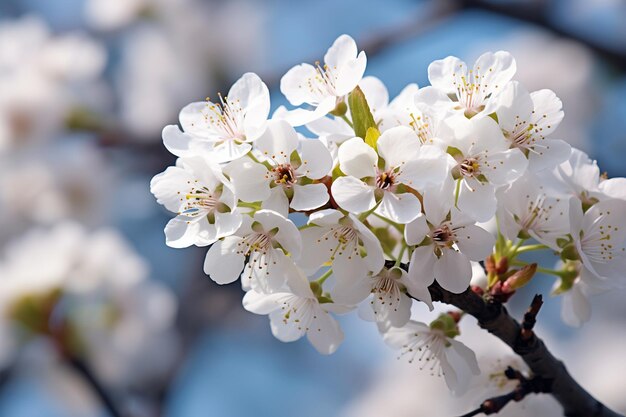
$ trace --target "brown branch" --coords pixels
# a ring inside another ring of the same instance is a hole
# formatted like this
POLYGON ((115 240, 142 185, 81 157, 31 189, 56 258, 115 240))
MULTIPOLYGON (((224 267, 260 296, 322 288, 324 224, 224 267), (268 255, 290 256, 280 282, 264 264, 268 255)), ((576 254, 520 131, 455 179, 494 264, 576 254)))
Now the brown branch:
POLYGON ((540 297, 535 297, 529 311, 526 315, 526 335, 522 336, 523 327, 513 318, 509 315, 506 309, 500 302, 484 299, 469 288, 460 294, 454 294, 442 288, 436 281, 429 288, 433 301, 437 301, 452 305, 475 317, 481 327, 500 339, 512 348, 524 361, 528 365, 534 376, 547 381, 546 390, 562 405, 565 417, 624 417, 609 409, 580 386, 568 372, 563 363, 552 355, 543 342, 532 330, 532 322, 538 311, 542 301, 540 297))
POLYGON ((518 371, 508 366, 504 374, 510 379, 515 379, 519 381, 518 385, 512 392, 485 400, 480 407, 460 417, 471 417, 482 413, 488 415, 497 413, 505 407, 509 402, 514 401, 518 402, 522 400, 528 395, 534 393, 545 393, 550 391, 550 381, 538 376, 528 379, 518 371))

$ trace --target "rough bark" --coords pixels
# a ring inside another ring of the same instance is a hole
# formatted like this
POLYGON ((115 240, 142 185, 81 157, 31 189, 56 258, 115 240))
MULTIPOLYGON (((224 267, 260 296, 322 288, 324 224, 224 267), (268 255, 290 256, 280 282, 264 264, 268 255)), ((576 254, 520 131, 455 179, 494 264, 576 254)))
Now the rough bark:
POLYGON ((564 417, 624 417, 610 409, 596 399, 577 383, 567 370, 563 363, 552 355, 542 340, 533 333, 526 337, 522 337, 522 327, 517 320, 510 316, 505 307, 497 301, 489 301, 484 299, 469 288, 464 293, 454 294, 444 289, 435 282, 429 288, 433 301, 437 301, 452 305, 475 317, 481 327, 500 339, 512 348, 524 361, 535 375, 550 381, 549 392, 563 407, 564 417))

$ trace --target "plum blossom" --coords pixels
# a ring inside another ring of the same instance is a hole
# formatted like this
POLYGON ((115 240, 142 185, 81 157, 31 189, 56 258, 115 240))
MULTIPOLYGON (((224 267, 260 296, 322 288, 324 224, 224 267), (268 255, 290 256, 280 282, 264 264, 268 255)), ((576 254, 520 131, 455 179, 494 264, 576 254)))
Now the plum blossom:
POLYGON ((581 273, 581 278, 587 277, 588 283, 602 287, 621 288, 626 284, 623 273, 626 266, 626 219, 624 215, 626 211, 626 201, 615 199, 609 199, 596 203, 583 214, 582 203, 577 199, 571 198, 569 210, 572 236, 575 249, 584 269, 588 270, 591 274, 581 273))
POLYGON ((409 362, 420 362, 422 368, 428 368, 433 375, 443 376, 448 387, 456 395, 462 395, 468 387, 472 377, 481 373, 474 352, 462 343, 447 335, 442 329, 435 326, 429 326, 423 323, 411 320, 401 328, 391 327, 384 334, 384 340, 388 345, 401 351, 401 357, 406 357, 409 362))
POLYGON ((312 290, 308 280, 300 271, 296 270, 296 274, 292 275, 288 282, 288 287, 273 293, 267 294, 253 290, 248 291, 243 299, 243 305, 246 310, 256 314, 269 315, 272 333, 278 339, 284 342, 291 342, 299 339, 305 335, 311 344, 322 354, 329 354, 334 353, 343 340, 344 335, 338 323, 329 313, 335 310, 341 311, 343 309, 332 303, 320 303, 312 290))
POLYGON ((499 51, 494 53, 488 52, 478 58, 473 68, 468 70, 466 63, 456 57, 450 56, 444 59, 435 61, 428 66, 428 75, 431 85, 448 95, 452 95, 456 100, 450 103, 456 109, 461 111, 469 117, 479 114, 491 114, 497 105, 497 99, 499 94, 505 86, 512 78, 516 71, 516 63, 514 59, 508 52, 499 51))
POLYGON ((521 149, 527 156, 529 160, 529 169, 536 171, 548 168, 552 168, 568 159, 571 152, 571 146, 562 140, 545 138, 557 128, 563 118, 562 103, 552 90, 541 90, 529 94, 519 82, 513 81, 506 85, 499 97, 499 105, 496 111, 498 122, 506 138, 511 142, 511 146, 521 149))
POLYGON ((472 267, 470 261, 479 261, 484 259, 492 250, 495 240, 493 235, 476 225, 474 221, 453 207, 453 196, 449 180, 440 188, 434 188, 427 189, 424 195, 424 206, 425 214, 421 214, 405 227, 405 240, 408 245, 415 246, 410 259, 409 275, 408 279, 417 287, 426 288, 436 280, 444 288, 455 293, 463 292, 469 285, 472 275, 472 267))
POLYGON ((183 132, 173 125, 167 126, 163 132, 163 139, 165 147, 176 156, 185 156, 195 152, 210 152, 211 158, 220 163, 227 162, 238 158, 248 153, 252 148, 251 143, 261 136, 265 132, 270 106, 269 91, 261 79, 255 73, 246 73, 237 81, 233 85, 226 96, 219 95, 219 102, 215 103, 210 101, 192 103, 183 108, 179 117, 183 132))
POLYGON ((497 216, 502 234, 511 241, 519 237, 526 238, 532 237, 558 251, 557 239, 563 237, 570 232, 569 213, 569 198, 565 196, 558 197, 554 196, 554 192, 542 184, 538 177, 528 171, 526 174, 498 193, 498 212, 497 216))
POLYGON ((288 277, 292 274, 295 267, 294 262, 301 254, 301 240, 298 230, 292 222, 279 214, 270 210, 259 210, 252 217, 245 216, 240 227, 233 236, 228 236, 219 240, 210 247, 205 259, 204 270, 207 275, 218 284, 227 284, 233 282, 242 274, 242 286, 247 287, 257 288, 261 291, 267 292, 279 289, 288 277))
MULTIPOLYGON (((362 281, 360 287, 367 289, 366 296, 371 294, 367 303, 362 303, 359 312, 360 317, 366 320, 376 322, 380 331, 384 332, 391 327, 401 327, 407 324, 410 318, 412 301, 411 296, 415 297, 428 304, 429 308, 433 309, 430 294, 427 289, 412 286, 412 282, 408 278, 406 271, 397 267, 392 268, 385 268, 378 273, 362 281)), ((335 300, 339 300, 338 289, 334 289, 333 296, 335 300)))
POLYGON ((168 210, 178 215, 169 221, 165 229, 166 243, 170 246, 176 248, 188 247, 192 245, 201 246, 208 246, 223 237, 233 234, 241 224, 241 214, 235 210, 237 201, 233 192, 232 187, 223 175, 217 165, 205 158, 197 156, 181 158, 177 161, 177 166, 168 168, 162 173, 155 176, 151 182, 151 190, 159 203, 164 205, 168 210))
POLYGON ((437 183, 443 180, 447 174, 448 163, 445 154, 435 146, 421 145, 411 130, 406 127, 400 126, 384 132, 377 141, 377 152, 360 138, 354 138, 343 143, 339 149, 339 168, 348 176, 336 178, 331 189, 333 197, 340 207, 350 212, 358 214, 372 210, 376 213, 397 223, 406 224, 420 215, 421 207, 419 200, 407 187, 418 190, 423 189, 426 185, 437 183))
POLYGON ((298 265, 308 272, 314 272, 327 262, 330 262, 331 268, 339 283, 349 284, 355 281, 359 281, 366 276, 368 272, 376 274, 382 269, 384 262, 383 252, 379 241, 375 235, 360 221, 352 214, 344 215, 339 210, 327 209, 312 213, 308 221, 308 227, 301 231, 302 245, 307 248, 307 254, 299 259, 298 265))
POLYGON ((320 141, 304 139, 300 139, 294 129, 285 120, 273 120, 269 122, 266 132, 255 142, 255 149, 259 154, 263 164, 244 158, 234 161, 225 168, 225 172, 229 175, 234 185, 238 198, 246 202, 263 201, 263 208, 271 209, 287 216, 289 207, 297 211, 305 211, 315 209, 327 203, 329 199, 327 186, 322 183, 313 183, 313 180, 318 180, 327 175, 332 168, 332 159, 328 150, 320 141))
POLYGON ((358 52, 357 46, 353 38, 347 35, 341 35, 335 41, 324 56, 324 65, 317 63, 316 66, 304 63, 293 67, 282 77, 280 85, 281 91, 292 105, 297 106, 308 104, 314 107, 314 110, 298 109, 292 110, 285 116, 293 126, 302 125, 323 117, 336 108, 338 104, 344 102, 344 97, 354 89, 360 82, 366 67, 367 60, 364 51, 358 52))
POLYGON ((460 137, 451 145, 454 149, 453 156, 456 161, 456 165, 452 172, 458 183, 457 207, 463 212, 478 221, 488 221, 495 213, 497 205, 495 194, 496 188, 510 183, 521 176, 526 170, 528 163, 523 153, 518 149, 509 149, 509 144, 495 121, 489 117, 479 117, 456 124, 455 128, 460 129, 460 137))

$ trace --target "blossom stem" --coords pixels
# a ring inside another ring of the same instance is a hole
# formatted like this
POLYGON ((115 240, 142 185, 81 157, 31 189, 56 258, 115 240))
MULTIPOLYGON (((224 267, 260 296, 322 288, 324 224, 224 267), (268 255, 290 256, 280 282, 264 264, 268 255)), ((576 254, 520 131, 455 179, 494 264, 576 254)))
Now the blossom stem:
POLYGON ((404 233, 403 226, 392 221, 376 213, 373 213, 374 217, 375 216, 386 223, 392 226, 401 233, 404 233))
POLYGON ((315 281, 320 284, 320 287, 332 274, 332 269, 330 268, 315 281))
POLYGON ((354 129, 353 123, 347 118, 345 114, 341 116, 340 116, 350 127, 354 129))
POLYGON ((550 249, 549 247, 543 244, 535 244, 533 245, 528 245, 517 248, 512 254, 513 257, 522 253, 534 251, 546 249, 550 249))
POLYGON ((407 247, 404 243, 401 248, 398 256, 396 260, 395 267, 399 267, 401 265, 403 256, 407 248, 407 247))
POLYGON ((89 367, 86 362, 79 358, 74 356, 68 356, 66 360, 70 367, 76 371, 82 378, 85 383, 90 386, 93 391, 98 397, 104 407, 112 417, 122 417, 123 415, 119 410, 108 393, 107 392, 96 376, 89 367))

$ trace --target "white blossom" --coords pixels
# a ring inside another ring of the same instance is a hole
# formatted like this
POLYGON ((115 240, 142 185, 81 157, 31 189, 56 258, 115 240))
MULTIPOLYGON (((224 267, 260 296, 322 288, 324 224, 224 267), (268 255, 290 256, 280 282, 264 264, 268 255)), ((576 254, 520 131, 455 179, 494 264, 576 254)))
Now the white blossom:
POLYGON ((281 79, 280 89, 290 103, 295 106, 306 104, 313 106, 314 110, 298 109, 293 110, 286 115, 290 123, 295 126, 302 125, 323 117, 334 109, 340 103, 344 101, 344 97, 358 85, 364 73, 367 61, 365 53, 358 51, 355 41, 349 35, 341 35, 335 41, 324 56, 324 64, 317 63, 315 66, 304 63, 291 68, 281 79))
POLYGON ((435 61, 428 66, 428 75, 431 85, 447 94, 453 95, 456 100, 450 104, 470 117, 479 114, 491 114, 497 105, 497 97, 504 87, 512 78, 516 71, 516 64, 514 59, 508 52, 499 51, 494 53, 489 52, 482 55, 478 58, 473 68, 468 70, 467 65, 457 57, 450 56, 442 60, 435 61))
POLYGON ((248 291, 243 299, 243 305, 245 309, 256 314, 269 314, 272 332, 275 337, 284 342, 291 342, 297 340, 306 335, 311 344, 322 354, 329 354, 334 353, 344 339, 344 335, 337 321, 328 313, 336 307, 331 303, 320 303, 317 299, 310 287, 309 282, 301 272, 297 271, 288 282, 289 287, 273 293, 266 294, 252 290, 248 291))
POLYGON ((299 232, 293 223, 279 214, 269 210, 260 210, 252 216, 244 216, 242 224, 233 236, 228 236, 219 240, 211 246, 205 258, 204 271, 213 280, 219 284, 227 284, 233 282, 242 274, 242 285, 247 288, 252 287, 265 292, 278 290, 292 273, 295 267, 294 260, 300 256, 301 250, 301 240, 299 232))
POLYGON ((401 356, 406 357, 409 362, 419 362, 422 368, 426 368, 434 375, 443 376, 449 388, 454 394, 459 395, 465 391, 472 377, 480 373, 474 352, 462 343, 445 335, 442 330, 430 327, 423 323, 410 320, 404 327, 398 328, 392 327, 384 333, 384 340, 388 345, 401 351, 401 356))
POLYGON ((343 143, 339 149, 339 167, 347 176, 337 178, 333 183, 331 191, 337 204, 347 211, 358 214, 374 209, 376 213, 395 222, 405 224, 416 218, 421 210, 421 204, 416 196, 400 186, 406 186, 419 190, 430 184, 435 184, 443 180, 447 174, 448 162, 442 151, 434 146, 422 145, 409 128, 400 126, 386 131, 379 138, 377 144, 377 152, 360 138, 353 138, 343 143))

